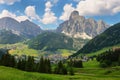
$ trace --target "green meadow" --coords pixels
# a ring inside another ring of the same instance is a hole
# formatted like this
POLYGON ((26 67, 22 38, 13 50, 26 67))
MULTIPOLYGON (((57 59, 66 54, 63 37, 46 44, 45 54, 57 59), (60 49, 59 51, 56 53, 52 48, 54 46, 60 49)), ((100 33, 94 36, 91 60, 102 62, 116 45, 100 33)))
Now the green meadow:
POLYGON ((8 67, 0 66, 0 80, 119 80, 120 78, 120 66, 108 68, 99 68, 99 64, 94 60, 95 61, 91 61, 85 62, 83 63, 84 67, 85 68, 74 68, 75 75, 72 76, 68 75, 61 75, 51 74, 47 74, 32 72, 27 72, 12 68, 8 67))

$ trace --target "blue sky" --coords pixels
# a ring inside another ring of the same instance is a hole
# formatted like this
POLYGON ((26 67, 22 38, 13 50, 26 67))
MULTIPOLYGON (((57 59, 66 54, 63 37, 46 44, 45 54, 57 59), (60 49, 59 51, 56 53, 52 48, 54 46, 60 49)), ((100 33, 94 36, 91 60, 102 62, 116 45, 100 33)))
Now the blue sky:
POLYGON ((75 10, 79 11, 79 14, 86 17, 87 18, 91 18, 91 17, 97 20, 101 20, 101 19, 107 23, 111 25, 112 24, 114 24, 120 22, 120 0, 0 0, 0 18, 5 17, 11 17, 15 19, 20 22, 25 20, 28 19, 33 22, 40 26, 43 29, 53 29, 57 28, 59 24, 66 20, 68 20, 71 12, 75 10))

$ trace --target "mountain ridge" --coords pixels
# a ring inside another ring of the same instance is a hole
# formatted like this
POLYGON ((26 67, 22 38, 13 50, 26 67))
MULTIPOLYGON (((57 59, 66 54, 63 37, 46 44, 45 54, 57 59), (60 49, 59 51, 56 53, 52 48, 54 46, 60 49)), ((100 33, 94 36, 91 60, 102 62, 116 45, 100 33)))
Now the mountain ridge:
POLYGON ((0 30, 6 29, 4 30, 10 30, 15 34, 24 36, 29 38, 37 36, 39 33, 40 35, 41 30, 42 32, 41 28, 32 22, 28 20, 27 20, 20 22, 19 22, 12 18, 8 17, 3 17, 5 18, 1 18, 0 21, 0 30))
POLYGON ((82 47, 84 48, 82 48, 73 55, 77 55, 81 53, 88 53, 95 52, 106 47, 110 47, 120 44, 120 23, 118 23, 114 25, 109 28, 102 33, 91 40, 85 45, 82 47))
POLYGON ((65 21, 59 25, 59 26, 56 30, 57 32, 62 33, 63 33, 68 36, 76 38, 91 39, 95 37, 97 35, 101 33, 109 27, 109 25, 108 25, 103 21, 102 20, 96 21, 92 18, 90 18, 86 19, 84 16, 80 16, 78 11, 73 11, 70 16, 69 19, 70 20, 65 21))

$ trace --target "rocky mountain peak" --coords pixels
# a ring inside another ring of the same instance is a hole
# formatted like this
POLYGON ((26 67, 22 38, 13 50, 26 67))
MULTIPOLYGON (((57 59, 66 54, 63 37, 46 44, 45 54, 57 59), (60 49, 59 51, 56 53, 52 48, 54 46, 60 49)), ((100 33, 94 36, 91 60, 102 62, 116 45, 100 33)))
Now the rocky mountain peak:
POLYGON ((92 18, 91 18, 86 19, 90 22, 97 22, 92 18))
POLYGON ((79 12, 77 11, 73 11, 71 14, 71 16, 75 16, 78 15, 79 17, 79 12))
POLYGON ((91 39, 97 35, 101 33, 109 27, 105 22, 101 21, 101 20, 97 22, 97 21, 92 18, 90 18, 86 19, 84 16, 80 16, 78 11, 73 11, 70 16, 69 20, 65 21, 59 25, 59 26, 56 31, 62 33, 63 33, 68 36, 76 38, 89 39, 91 39))
POLYGON ((79 14, 79 12, 77 11, 73 11, 70 16, 70 19, 74 19, 73 20, 77 18, 78 18, 79 14))
POLYGON ((109 26, 102 20, 99 20, 98 23, 98 25, 105 25, 107 26, 103 26, 105 27, 109 26))

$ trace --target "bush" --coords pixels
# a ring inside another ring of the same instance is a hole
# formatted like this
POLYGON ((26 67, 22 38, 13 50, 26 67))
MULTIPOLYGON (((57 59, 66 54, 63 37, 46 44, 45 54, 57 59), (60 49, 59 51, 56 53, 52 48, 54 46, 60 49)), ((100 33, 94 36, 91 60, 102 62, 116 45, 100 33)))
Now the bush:
POLYGON ((70 67, 69 71, 69 75, 74 75, 74 72, 72 67, 70 67))
POLYGON ((109 66, 104 62, 102 63, 100 63, 100 67, 105 68, 109 66))
POLYGON ((104 73, 106 75, 111 73, 113 72, 109 70, 104 73))

